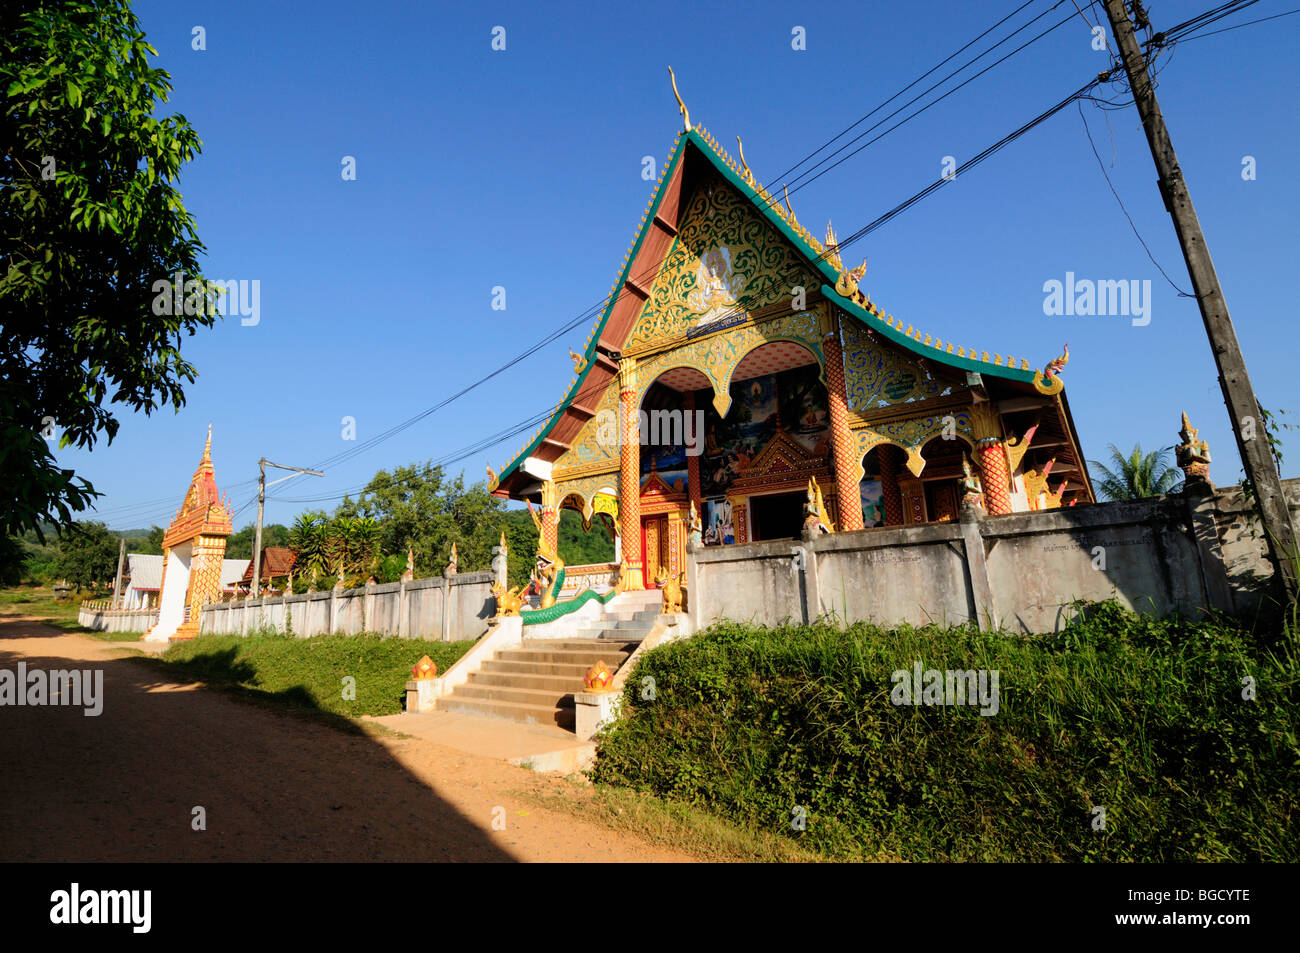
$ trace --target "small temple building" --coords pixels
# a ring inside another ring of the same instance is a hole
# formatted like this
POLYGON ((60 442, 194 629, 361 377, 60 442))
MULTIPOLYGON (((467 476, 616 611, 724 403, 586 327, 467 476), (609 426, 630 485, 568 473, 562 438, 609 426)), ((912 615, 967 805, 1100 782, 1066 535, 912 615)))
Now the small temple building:
POLYGON ((232 532, 230 504, 219 497, 211 456, 211 425, 209 428, 203 454, 181 506, 163 536, 163 562, 158 622, 142 638, 148 642, 186 639, 198 636, 201 606, 220 600, 226 542, 232 532))
POLYGON ((982 349, 982 342, 938 340, 873 301, 864 283, 866 265, 848 267, 829 223, 821 240, 799 222, 792 207, 758 182, 740 150, 738 163, 703 128, 694 127, 679 100, 686 127, 672 149, 619 274, 581 354, 573 353, 575 375, 548 421, 498 474, 489 467, 490 489, 496 496, 538 504, 542 548, 555 552, 559 508, 578 509, 587 524, 602 519, 614 534, 627 588, 640 588, 681 572, 693 512, 705 545, 728 545, 798 536, 812 479, 821 491, 835 532, 953 520, 964 502, 994 516, 1091 502, 1095 499, 1060 376, 1069 351, 1037 371, 1024 359, 982 349))

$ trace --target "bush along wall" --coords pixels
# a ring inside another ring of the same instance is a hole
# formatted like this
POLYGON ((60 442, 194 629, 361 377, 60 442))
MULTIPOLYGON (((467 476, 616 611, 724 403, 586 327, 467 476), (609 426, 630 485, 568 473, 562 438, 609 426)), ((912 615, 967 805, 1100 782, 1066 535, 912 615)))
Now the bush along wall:
POLYGON ((1300 755, 1297 739, 1297 636, 1261 644, 1226 620, 1158 620, 1134 615, 1113 602, 1083 607, 1075 621, 1057 635, 1031 637, 965 628, 902 628, 888 632, 860 623, 846 630, 823 624, 759 629, 729 622, 647 653, 629 680, 624 701, 629 717, 602 735, 593 779, 695 804, 742 824, 785 833, 832 857, 865 859, 1079 861, 1298 860, 1300 755), (936 690, 926 670, 984 672, 987 701, 996 671, 996 704, 956 704, 965 682, 936 690))

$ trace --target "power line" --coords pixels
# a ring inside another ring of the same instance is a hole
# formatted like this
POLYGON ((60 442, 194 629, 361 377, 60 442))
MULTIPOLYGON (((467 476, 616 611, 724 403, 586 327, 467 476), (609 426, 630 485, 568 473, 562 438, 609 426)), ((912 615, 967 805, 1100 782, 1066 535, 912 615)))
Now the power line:
POLYGON ((1165 279, 1180 296, 1190 298, 1195 296, 1183 291, 1170 277, 1156 259, 1142 236, 1114 186, 1107 172, 1103 162, 1097 150, 1082 108, 1082 101, 1078 100, 1079 113, 1091 148, 1109 188, 1119 205, 1133 232, 1149 258, 1165 279))
MULTIPOLYGON (((980 77, 1070 21, 1076 15, 1072 13, 1052 26, 1015 49, 903 119, 898 123, 881 133, 797 185, 792 191, 797 191, 805 187, 906 123, 920 115, 980 77)), ((854 142, 858 141, 870 131, 870 129, 848 143, 832 155, 837 155, 854 142)), ((1047 12, 1055 9, 1061 5, 1062 0, 1047 12)))
MULTIPOLYGON (((316 462, 313 466, 319 468, 333 467, 354 458, 405 430, 524 360, 598 314, 607 302, 603 301, 594 305, 547 336, 511 361, 466 386, 461 390, 411 418, 355 446, 332 456, 316 462)), ((882 122, 894 116, 1016 35, 1063 4, 1066 0, 1059 0, 1056 4, 965 64, 888 116, 882 122)), ((1031 4, 1034 0, 1029 0, 937 65, 854 124, 851 129, 965 50, 1031 4)), ((872 141, 877 141, 977 78, 1069 20, 1067 19, 1013 51, 933 102, 905 118, 872 141)), ((804 182, 795 186, 796 191, 865 148, 865 144, 843 159, 804 182)), ((797 163, 793 168, 797 168, 848 131, 847 129, 797 163)), ((618 291, 617 298, 630 293, 624 286, 618 291)), ((641 278, 647 277, 655 269, 651 266, 641 278)), ((826 159, 832 158, 843 150, 838 150, 826 159)), ((867 131, 878 127, 879 123, 867 131)), ((858 141, 859 137, 848 144, 858 141)), ((769 202, 775 202, 774 196, 769 202)))
POLYGON ((1228 27, 1206 33, 1196 33, 1182 38, 1179 42, 1205 38, 1256 24, 1265 22, 1300 13, 1300 8, 1298 8, 1271 16, 1245 22, 1228 27))

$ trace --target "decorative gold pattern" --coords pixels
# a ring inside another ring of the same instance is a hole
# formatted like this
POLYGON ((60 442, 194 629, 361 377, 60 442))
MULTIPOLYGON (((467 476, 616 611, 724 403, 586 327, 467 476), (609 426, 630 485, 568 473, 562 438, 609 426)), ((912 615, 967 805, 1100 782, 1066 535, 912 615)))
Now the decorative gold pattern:
POLYGON ((905 355, 900 349, 883 344, 876 337, 853 321, 842 321, 841 325, 843 340, 846 397, 850 411, 858 413, 871 409, 948 395, 954 390, 949 382, 934 376, 923 360, 905 355))
POLYGON ((682 216, 678 234, 666 258, 627 345, 628 349, 685 333, 717 307, 701 282, 726 280, 736 311, 753 311, 789 297, 793 285, 814 288, 821 283, 785 239, 735 190, 717 181, 696 190, 682 216))
POLYGON ((824 363, 816 310, 792 313, 770 321, 733 328, 725 334, 711 336, 670 351, 662 352, 642 361, 641 366, 645 371, 644 379, 652 381, 665 371, 679 367, 693 368, 704 374, 714 391, 713 403, 720 416, 725 417, 730 407, 729 387, 735 368, 751 350, 769 342, 781 340, 804 344, 816 357, 819 364, 824 363))
POLYGON ((924 470, 925 461, 920 452, 922 446, 929 440, 944 433, 949 426, 949 417, 954 422, 956 434, 965 440, 973 448, 975 441, 968 410, 962 409, 946 413, 865 427, 854 431, 857 443, 856 452, 856 479, 860 482, 864 475, 862 460, 870 450, 882 444, 889 443, 901 448, 907 455, 906 466, 918 478, 924 470))

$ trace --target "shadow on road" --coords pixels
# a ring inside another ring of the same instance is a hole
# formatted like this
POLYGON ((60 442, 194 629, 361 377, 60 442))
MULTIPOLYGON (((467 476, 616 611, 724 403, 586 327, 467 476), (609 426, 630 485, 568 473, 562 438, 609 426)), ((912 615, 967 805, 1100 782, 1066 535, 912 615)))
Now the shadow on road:
MULTIPOLYGON (((81 708, 57 706, 0 706, 0 860, 69 861, 399 861, 509 861, 515 859, 489 835, 493 808, 488 790, 474 821, 449 803, 349 720, 319 709, 305 689, 294 689, 291 700, 313 713, 308 719, 174 680, 147 659, 96 659, 96 645, 28 622, 0 619, 0 668, 15 670, 21 660, 31 669, 97 669, 103 672, 103 712, 88 718, 81 708), (194 830, 202 813, 207 830, 194 830)), ((231 678, 240 676, 232 654, 224 663, 231 678)))

